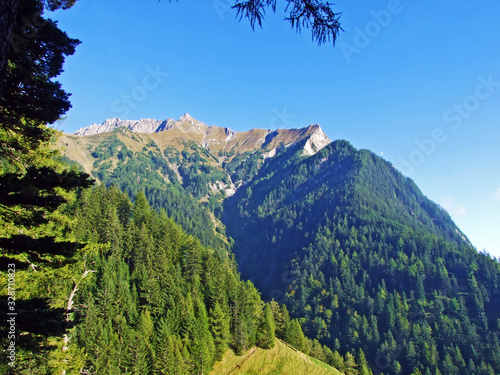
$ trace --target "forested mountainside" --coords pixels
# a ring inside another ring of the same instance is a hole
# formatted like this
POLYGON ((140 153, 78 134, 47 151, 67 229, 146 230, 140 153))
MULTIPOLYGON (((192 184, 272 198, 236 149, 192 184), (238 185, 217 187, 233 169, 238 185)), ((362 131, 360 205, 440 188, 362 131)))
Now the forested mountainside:
MULTIPOLYGON (((7 351, 2 352, 1 372, 7 374, 45 374, 49 373, 82 374, 209 374, 216 362, 229 355, 236 360, 257 350, 265 356, 272 352, 280 356, 283 349, 270 350, 276 345, 275 336, 285 340, 290 347, 285 355, 290 366, 312 373, 339 373, 319 360, 338 365, 342 369, 369 369, 362 352, 344 357, 305 337, 298 321, 290 319, 286 307, 273 302, 265 304, 251 281, 241 281, 233 257, 221 257, 212 249, 201 245, 199 240, 185 233, 163 210, 159 214, 149 206, 143 193, 139 193, 133 204, 127 195, 116 188, 100 185, 92 189, 80 190, 78 194, 61 206, 56 214, 59 220, 50 222, 50 228, 70 241, 54 241, 55 246, 68 248, 63 257, 44 254, 43 261, 51 263, 49 267, 44 266, 41 259, 25 262, 24 253, 30 254, 29 245, 9 262, 16 265, 16 278, 19 340, 15 344, 15 366, 11 366, 7 351), (301 350, 319 359, 313 360, 297 350, 301 350)), ((6 344, 9 323, 3 322, 2 326, 2 344, 6 344)), ((6 232, 2 230, 1 243, 3 249, 6 244, 6 232)), ((2 311, 7 312, 5 295, 2 299, 2 311)))
POLYGON ((93 269, 95 281, 82 288, 79 300, 87 305, 82 311, 82 321, 75 329, 76 344, 86 352, 86 367, 98 374, 151 373, 169 374, 208 373, 216 360, 221 358, 230 344, 238 354, 257 344, 265 348, 274 346, 273 318, 267 314, 258 292, 251 283, 240 281, 234 264, 228 259, 220 259, 212 250, 202 246, 196 238, 186 235, 164 212, 159 215, 149 207, 143 194, 139 194, 133 206, 125 194, 114 188, 107 189, 102 185, 93 191, 86 191, 74 210, 79 224, 75 230, 77 239, 84 243, 98 244, 102 249, 87 266, 93 269))
MULTIPOLYGON (((224 226, 220 221, 223 199, 256 174, 264 159, 286 145, 301 139, 314 137, 317 149, 329 141, 317 125, 302 129, 269 131, 260 129, 237 133, 225 128, 210 127, 186 114, 177 121, 165 121, 169 126, 159 126, 161 131, 155 132, 161 122, 148 121, 124 122, 130 126, 115 127, 116 121, 109 120, 102 124, 103 129, 113 129, 113 131, 101 133, 95 126, 90 127, 92 135, 83 137, 64 134, 59 140, 65 156, 64 160, 70 163, 77 162, 99 182, 116 186, 127 193, 132 200, 140 190, 145 192, 149 204, 157 210, 162 209, 188 232, 200 239, 202 243, 220 251, 227 251, 229 247, 224 231, 224 226), (153 122, 155 126, 148 128, 151 133, 136 133, 131 130, 143 130, 153 122)), ((89 132, 85 129, 76 133, 89 132)))
POLYGON ((253 281, 266 301, 274 300, 286 305, 292 318, 297 318, 309 337, 344 355, 362 352, 374 372, 388 374, 492 374, 500 372, 500 267, 498 262, 487 255, 478 253, 445 211, 425 197, 415 184, 400 173, 390 164, 367 150, 356 150, 346 141, 336 141, 327 145, 328 140, 317 126, 296 130, 272 132, 260 130, 240 133, 204 125, 191 118, 182 119, 165 130, 146 134, 138 134, 119 127, 111 132, 79 137, 66 135, 60 139, 66 157, 77 162, 106 186, 114 184, 132 196, 143 190, 149 203, 158 210, 162 208, 189 233, 199 237, 203 244, 214 248, 222 258, 229 257, 233 249, 244 279, 253 281), (221 138, 212 134, 232 134, 221 138))
POLYGON ((500 347, 498 343, 500 331, 500 268, 498 262, 483 254, 478 254, 445 211, 424 196, 412 181, 401 175, 392 165, 367 150, 356 151, 347 141, 335 141, 310 158, 301 157, 300 148, 290 148, 264 165, 256 177, 225 202, 227 233, 234 238, 236 255, 244 276, 253 280, 266 298, 286 303, 292 316, 298 317, 308 335, 341 352, 362 348, 374 369, 391 374, 410 373, 417 367, 421 373, 495 373, 499 371, 500 347))
MULTIPOLYGON (((125 374, 208 374, 223 356, 238 360, 257 351, 263 356, 284 356, 291 367, 312 373, 339 373, 323 361, 347 371, 358 369, 370 373, 363 352, 340 354, 304 336, 300 323, 289 316, 286 306, 274 302, 264 303, 259 292, 250 281, 242 281, 226 238, 214 230, 204 239, 213 246, 202 245, 199 239, 188 234, 168 215, 163 207, 151 208, 143 191, 135 186, 138 192, 130 201, 131 190, 123 192, 115 186, 95 185, 73 160, 71 168, 63 161, 68 157, 58 157, 51 142, 57 135, 48 127, 49 135, 34 155, 26 154, 27 160, 36 156, 37 167, 19 171, 5 160, 0 165, 2 198, 0 222, 0 260, 9 274, 1 278, 0 312, 9 318, 0 323, 2 351, 0 355, 0 372, 7 374, 125 374), (282 350, 283 342, 275 349, 275 336, 287 343, 286 353, 282 350)), ((177 207, 178 212, 201 222, 210 211, 195 198, 196 193, 176 187, 183 195, 171 198, 182 204, 185 197, 189 198, 186 205, 177 207), (199 211, 188 215, 192 202, 199 211)), ((114 153, 112 145, 99 147, 94 152, 114 153)), ((123 144, 118 147, 130 160, 141 155, 127 152, 123 144)), ((145 173, 143 186, 147 186, 149 175, 145 173)))

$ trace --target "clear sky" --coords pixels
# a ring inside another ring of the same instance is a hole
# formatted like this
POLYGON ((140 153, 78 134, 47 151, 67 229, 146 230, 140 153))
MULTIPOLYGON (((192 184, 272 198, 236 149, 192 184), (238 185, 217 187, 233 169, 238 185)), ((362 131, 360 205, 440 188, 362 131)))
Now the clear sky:
POLYGON ((318 123, 331 139, 348 139, 356 148, 367 148, 384 157, 417 183, 425 195, 444 207, 477 248, 500 258, 500 21, 500 2, 491 0, 476 2, 462 0, 426 2, 412 0, 338 1, 335 6, 340 13, 343 29, 336 46, 313 44, 308 29, 297 35, 283 19, 283 1, 278 0, 278 14, 268 13, 263 28, 252 31, 248 21, 235 21, 235 11, 230 9, 231 0, 180 0, 176 2, 149 0, 79 0, 72 9, 51 14, 63 30, 82 41, 75 55, 67 59, 60 81, 71 94, 73 107, 58 127, 67 133, 114 116, 126 119, 154 118, 158 119, 177 118, 187 112, 209 125, 226 126, 238 132, 256 128, 297 128, 318 123))

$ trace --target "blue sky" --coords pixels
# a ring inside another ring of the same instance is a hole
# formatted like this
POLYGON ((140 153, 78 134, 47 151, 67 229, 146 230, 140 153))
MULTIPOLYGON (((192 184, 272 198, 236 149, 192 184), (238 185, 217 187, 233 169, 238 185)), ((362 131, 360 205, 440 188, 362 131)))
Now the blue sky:
POLYGON ((500 1, 473 2, 461 0, 426 3, 413 0, 367 1, 338 1, 335 6, 340 13, 343 30, 335 46, 313 44, 308 29, 297 35, 283 20, 283 1, 279 2, 277 14, 268 13, 263 28, 253 31, 247 21, 238 22, 228 0, 180 0, 176 2, 149 0, 79 0, 72 9, 51 14, 63 30, 82 41, 75 55, 67 59, 61 81, 65 89, 72 93, 72 108, 57 128, 67 132, 114 117, 125 119, 156 118, 177 118, 187 112, 209 125, 226 126, 236 131, 258 128, 297 128, 318 123, 331 139, 348 139, 356 148, 367 148, 387 159, 415 181, 427 196, 443 206, 478 249, 500 257, 500 22, 500 1))

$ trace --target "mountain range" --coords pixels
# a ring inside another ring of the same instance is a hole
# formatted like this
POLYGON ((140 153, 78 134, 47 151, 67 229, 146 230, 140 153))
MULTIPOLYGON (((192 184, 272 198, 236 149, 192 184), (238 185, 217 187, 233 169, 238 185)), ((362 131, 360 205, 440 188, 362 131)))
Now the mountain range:
POLYGON ((206 149, 212 152, 224 151, 229 152, 234 149, 237 153, 243 153, 247 151, 254 151, 259 148, 264 149, 270 149, 268 156, 273 156, 274 149, 282 142, 287 146, 305 137, 311 136, 311 142, 303 149, 306 154, 311 155, 331 142, 318 125, 314 125, 301 129, 266 130, 262 129, 255 129, 245 132, 235 132, 228 128, 222 128, 208 125, 195 119, 186 113, 176 121, 171 118, 165 120, 143 119, 135 121, 131 120, 121 120, 117 118, 109 119, 100 124, 94 124, 78 130, 73 134, 80 136, 87 136, 105 133, 121 128, 130 130, 131 132, 148 134, 161 132, 167 138, 174 139, 193 140, 206 149))
POLYGON ((113 119, 62 136, 59 140, 66 161, 77 164, 107 186, 114 185, 133 198, 142 190, 152 208, 165 213, 222 258, 235 257, 242 276, 255 284, 266 301, 274 300, 285 304, 293 317, 298 319, 306 334, 342 354, 364 352, 374 374, 492 374, 500 371, 500 267, 498 262, 476 251, 445 210, 425 197, 418 187, 387 161, 367 150, 357 150, 346 140, 330 141, 318 124, 296 129, 233 131, 227 128, 206 125, 187 114, 178 119, 133 121, 113 119))

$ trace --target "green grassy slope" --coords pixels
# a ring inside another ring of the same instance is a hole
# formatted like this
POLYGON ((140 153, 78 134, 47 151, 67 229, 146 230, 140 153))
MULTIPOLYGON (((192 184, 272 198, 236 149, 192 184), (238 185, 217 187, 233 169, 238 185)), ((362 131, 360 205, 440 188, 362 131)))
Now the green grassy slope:
POLYGON ((277 338, 275 348, 269 349, 253 348, 241 356, 236 356, 232 350, 228 350, 222 360, 216 363, 210 375, 230 374, 233 375, 270 374, 304 374, 313 375, 342 374, 338 370, 303 353, 289 346, 277 338))

